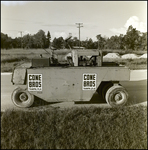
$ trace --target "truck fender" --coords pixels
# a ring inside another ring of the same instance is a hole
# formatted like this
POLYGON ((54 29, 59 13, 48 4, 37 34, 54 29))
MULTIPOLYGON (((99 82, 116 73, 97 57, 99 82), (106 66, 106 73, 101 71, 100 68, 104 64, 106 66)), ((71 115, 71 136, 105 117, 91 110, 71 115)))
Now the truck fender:
POLYGON ((19 85, 24 85, 26 82, 27 71, 26 68, 15 68, 12 74, 12 76, 11 80, 12 84, 19 85))

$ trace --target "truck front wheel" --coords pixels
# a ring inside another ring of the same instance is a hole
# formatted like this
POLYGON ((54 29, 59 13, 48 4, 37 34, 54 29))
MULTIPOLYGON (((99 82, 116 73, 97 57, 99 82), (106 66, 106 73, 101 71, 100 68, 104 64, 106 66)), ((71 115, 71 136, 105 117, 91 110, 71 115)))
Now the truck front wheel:
POLYGON ((18 107, 23 108, 30 107, 34 102, 34 95, 33 95, 27 91, 19 88, 18 88, 14 90, 11 96, 12 101, 14 104, 15 105, 18 107))
POLYGON ((124 87, 123 87, 119 85, 115 85, 111 87, 107 90, 105 97, 106 100, 108 104, 112 106, 113 107, 121 106, 125 105, 128 99, 128 94, 124 87))

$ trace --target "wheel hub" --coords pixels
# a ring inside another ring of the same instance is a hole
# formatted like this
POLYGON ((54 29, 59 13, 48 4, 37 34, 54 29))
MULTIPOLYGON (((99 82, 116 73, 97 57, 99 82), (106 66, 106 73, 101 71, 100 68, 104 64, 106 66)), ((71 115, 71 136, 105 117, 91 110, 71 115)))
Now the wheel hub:
POLYGON ((119 93, 115 95, 115 101, 117 101, 117 102, 121 100, 122 100, 122 95, 119 93))
POLYGON ((28 97, 26 94, 27 93, 22 93, 22 95, 21 93, 19 97, 22 102, 27 101, 28 97))

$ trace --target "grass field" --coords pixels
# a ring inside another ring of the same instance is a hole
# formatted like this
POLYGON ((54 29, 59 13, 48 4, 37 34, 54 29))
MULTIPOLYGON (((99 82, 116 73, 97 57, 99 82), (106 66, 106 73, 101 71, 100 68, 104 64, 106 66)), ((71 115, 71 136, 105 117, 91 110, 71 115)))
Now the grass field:
MULTIPOLYGON (((51 50, 49 49, 46 50, 46 51, 43 49, 25 49, 27 50, 19 49, 12 49, 10 50, 1 50, 1 72, 12 72, 14 68, 15 67, 23 63, 27 63, 31 62, 31 59, 37 57, 41 57, 38 55, 42 54, 43 57, 49 57, 50 55, 51 50), (48 52, 49 54, 46 53, 48 52)), ((131 69, 146 69, 147 67, 147 59, 145 58, 140 58, 142 59, 132 60, 114 60, 119 64, 124 65, 129 67, 131 69)), ((70 52, 70 50, 56 50, 55 53, 59 55, 64 55, 70 52)), ((114 50, 114 52, 117 52, 122 55, 127 53, 131 51, 128 51, 114 50)), ((139 55, 141 54, 147 53, 144 51, 135 51, 137 52, 132 52, 139 55)), ((107 50, 103 52, 104 54, 104 55, 111 51, 112 50, 107 50)))
POLYGON ((111 108, 103 108, 91 107, 87 108, 85 107, 79 108, 75 107, 68 109, 61 110, 57 108, 46 109, 41 109, 32 111, 10 110, 5 111, 2 115, 1 120, 1 149, 147 149, 147 106, 131 106, 133 107, 111 108))

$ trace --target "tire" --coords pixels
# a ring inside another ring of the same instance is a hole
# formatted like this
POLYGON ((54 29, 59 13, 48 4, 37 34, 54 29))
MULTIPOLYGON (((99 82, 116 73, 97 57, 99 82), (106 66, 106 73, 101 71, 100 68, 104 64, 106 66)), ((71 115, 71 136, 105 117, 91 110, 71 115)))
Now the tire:
POLYGON ((103 98, 105 99, 105 96, 108 89, 112 86, 113 86, 113 83, 111 82, 107 82, 103 87, 101 93, 103 98))
POLYGON ((107 84, 105 82, 101 82, 101 83, 98 88, 97 90, 98 94, 102 96, 102 91, 103 87, 107 84))
POLYGON ((27 91, 19 88, 18 88, 14 90, 11 96, 12 102, 13 102, 15 106, 22 108, 26 108, 31 106, 34 102, 34 95, 33 95, 27 91))
POLYGON ((128 99, 128 97, 129 97, 127 92, 124 87, 123 87, 119 85, 117 85, 110 87, 107 91, 105 97, 106 101, 110 106, 115 107, 121 106, 125 105, 128 99))

